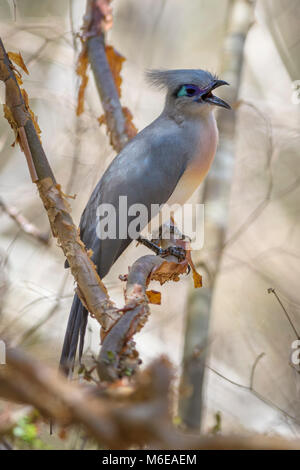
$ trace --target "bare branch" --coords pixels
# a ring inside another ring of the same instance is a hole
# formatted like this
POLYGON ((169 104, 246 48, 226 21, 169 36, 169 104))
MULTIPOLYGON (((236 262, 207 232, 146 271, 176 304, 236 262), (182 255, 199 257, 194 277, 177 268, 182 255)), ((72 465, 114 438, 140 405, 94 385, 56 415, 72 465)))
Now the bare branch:
POLYGON ((25 216, 21 214, 19 210, 13 206, 9 206, 4 202, 2 198, 0 198, 0 207, 17 225, 23 232, 31 236, 42 243, 48 245, 49 243, 49 234, 41 232, 37 227, 27 220, 25 216))
POLYGON ((259 362, 265 355, 265 353, 263 352, 258 355, 253 364, 251 371, 250 379, 250 383, 249 387, 252 392, 253 390, 254 384, 254 380, 256 368, 259 362))
MULTIPOLYGON (((127 282, 125 294, 125 305, 123 309, 123 315, 106 335, 103 342, 98 361, 98 371, 99 377, 103 380, 113 381, 122 376, 127 375, 132 375, 138 367, 140 361, 132 339, 134 334, 142 329, 150 314, 149 303, 149 299, 146 292, 147 287, 151 279, 157 280, 162 284, 168 281, 174 280, 178 280, 179 276, 187 270, 188 266, 188 260, 178 263, 177 259, 172 256, 165 258, 159 256, 147 255, 140 258, 134 263, 129 272, 127 282)), ((175 245, 175 241, 171 239, 168 242, 169 246, 175 245)))
POLYGON ((74 424, 81 424, 89 434, 100 444, 111 449, 123 449, 132 446, 146 446, 157 449, 297 449, 300 445, 298 441, 289 441, 276 437, 268 438, 264 436, 223 436, 213 437, 188 435, 179 431, 171 425, 169 412, 170 408, 169 394, 172 372, 169 362, 164 359, 155 362, 142 373, 138 374, 136 384, 131 386, 104 389, 93 386, 84 386, 69 382, 66 378, 45 364, 34 359, 19 349, 7 348, 7 365, 0 370, 0 396, 13 401, 25 402, 38 408, 43 416, 50 417, 63 426, 74 424))
POLYGON ((244 385, 234 381, 225 376, 210 366, 206 366, 209 370, 227 382, 239 388, 251 393, 258 399, 270 407, 281 413, 284 416, 290 419, 299 424, 299 419, 296 417, 291 415, 286 411, 273 402, 262 395, 253 388, 254 378, 256 367, 260 359, 263 357, 264 353, 261 353, 255 360, 251 370, 250 385, 244 385))
POLYGON ((137 260, 132 267, 129 273, 126 290, 126 303, 123 309, 124 314, 107 334, 103 342, 99 357, 98 370, 99 377, 103 380, 113 381, 123 374, 131 375, 138 365, 137 359, 138 355, 134 348, 134 344, 131 340, 134 333, 140 329, 146 321, 150 312, 146 292, 147 281, 150 276, 153 269, 160 266, 165 260, 157 256, 147 255, 137 260))
POLYGON ((297 339, 300 340, 300 336, 290 317, 290 316, 287 311, 277 293, 274 288, 269 288, 268 291, 269 295, 270 293, 274 294, 274 295, 282 309, 290 325, 294 332, 297 339))
POLYGON ((71 271, 78 285, 77 291, 80 298, 91 314, 97 319, 104 329, 109 328, 120 315, 109 299, 105 286, 100 279, 95 266, 88 254, 79 236, 78 230, 74 223, 70 214, 71 209, 62 190, 56 182, 41 143, 35 124, 33 114, 25 100, 26 92, 20 88, 14 72, 14 68, 8 57, 3 44, 0 39, 0 79, 5 83, 6 91, 6 105, 10 113, 8 117, 20 143, 22 149, 25 153, 33 180, 37 185, 40 195, 47 213, 52 231, 68 260, 71 271))
POLYGON ((111 11, 109 5, 109 0, 100 1, 92 0, 87 0, 87 7, 84 19, 83 34, 83 50, 81 54, 88 54, 88 59, 91 65, 95 81, 105 115, 105 119, 112 146, 119 153, 135 132, 132 131, 133 126, 127 125, 131 118, 131 114, 127 108, 122 108, 119 98, 120 96, 111 68, 108 61, 104 35, 105 31, 111 27, 112 23, 111 11))

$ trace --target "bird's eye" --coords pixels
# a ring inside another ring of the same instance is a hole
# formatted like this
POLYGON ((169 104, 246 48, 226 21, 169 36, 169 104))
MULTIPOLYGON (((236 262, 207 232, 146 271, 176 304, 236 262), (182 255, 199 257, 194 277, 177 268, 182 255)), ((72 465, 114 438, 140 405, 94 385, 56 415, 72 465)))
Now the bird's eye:
POLYGON ((177 94, 177 97, 187 96, 190 97, 195 95, 199 93, 200 91, 198 87, 194 85, 183 85, 180 89, 177 94))

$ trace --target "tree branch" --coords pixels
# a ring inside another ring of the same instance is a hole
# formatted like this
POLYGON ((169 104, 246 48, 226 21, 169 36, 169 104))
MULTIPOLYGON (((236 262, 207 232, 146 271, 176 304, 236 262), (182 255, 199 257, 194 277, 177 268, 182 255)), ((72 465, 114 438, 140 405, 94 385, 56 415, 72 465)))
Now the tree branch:
POLYGON ((224 436, 212 437, 192 436, 181 432, 171 425, 169 411, 171 407, 169 397, 172 373, 171 367, 167 360, 163 359, 156 361, 142 373, 138 374, 135 385, 103 389, 93 385, 83 386, 69 381, 50 367, 31 357, 22 350, 15 348, 7 348, 7 365, 0 369, 0 396, 13 401, 21 401, 32 405, 38 409, 44 417, 51 418, 61 425, 66 426, 75 424, 84 426, 89 435, 94 437, 99 444, 110 449, 124 449, 133 446, 146 446, 157 449, 299 449, 299 441, 289 441, 276 437, 269 438, 264 436, 224 436))
POLYGON ((122 108, 120 101, 120 89, 118 90, 107 56, 104 33, 112 24, 111 10, 109 6, 109 0, 87 0, 87 7, 84 19, 83 34, 83 48, 85 48, 88 55, 88 59, 91 65, 96 85, 105 115, 105 120, 113 148, 119 153, 133 135, 129 130, 127 120, 130 115, 127 109, 122 108))
POLYGON ((146 288, 150 280, 152 272, 154 268, 158 268, 166 261, 160 257, 151 255, 147 255, 138 259, 131 268, 128 277, 125 295, 125 307, 122 309, 124 313, 108 333, 103 342, 98 360, 98 371, 99 377, 103 380, 113 381, 123 375, 131 375, 139 365, 138 354, 134 347, 136 345, 132 340, 133 335, 143 327, 150 313, 149 306, 149 301, 146 292, 146 288))
POLYGON ((2 198, 0 198, 0 207, 17 225, 23 232, 31 236, 35 239, 46 245, 50 244, 49 243, 49 234, 41 232, 37 227, 27 220, 25 216, 21 214, 19 210, 15 207, 9 206, 4 202, 2 198))
MULTIPOLYGON (((97 368, 99 376, 102 380, 113 381, 125 375, 130 376, 135 372, 141 362, 133 340, 133 336, 142 329, 150 314, 149 304, 152 298, 147 295, 146 290, 151 280, 157 280, 161 285, 169 281, 178 281, 181 274, 185 273, 188 269, 190 258, 188 255, 183 262, 178 262, 177 258, 171 255, 164 258, 152 255, 147 255, 139 258, 131 267, 128 274, 125 295, 125 306, 121 310, 123 314, 106 335, 104 339, 98 360, 97 368)), ((177 243, 182 246, 182 240, 176 240, 175 235, 171 235, 169 240, 161 240, 161 243, 165 248, 177 246, 177 243)))
POLYGON ((87 253, 84 245, 79 236, 78 230, 74 223, 70 214, 71 209, 60 187, 56 182, 44 151, 37 131, 33 115, 26 100, 27 95, 25 91, 20 88, 14 72, 14 67, 11 63, 0 38, 0 79, 5 83, 6 93, 6 115, 16 134, 19 143, 26 156, 32 179, 36 183, 42 200, 48 216, 53 235, 57 239, 68 261, 73 276, 78 285, 77 290, 79 297, 88 310, 99 322, 106 331, 120 315, 110 300, 105 287, 98 274, 95 266, 87 253))

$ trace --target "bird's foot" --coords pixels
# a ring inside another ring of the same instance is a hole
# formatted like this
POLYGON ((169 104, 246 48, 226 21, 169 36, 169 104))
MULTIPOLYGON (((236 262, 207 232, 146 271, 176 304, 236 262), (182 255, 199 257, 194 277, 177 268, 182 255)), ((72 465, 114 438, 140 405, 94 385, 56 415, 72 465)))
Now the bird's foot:
POLYGON ((161 251, 162 251, 161 247, 155 243, 147 239, 140 236, 140 237, 137 238, 138 243, 140 243, 145 246, 151 250, 157 255, 161 255, 161 251))
POLYGON ((171 256, 175 256, 178 260, 180 262, 185 260, 186 256, 186 251, 184 248, 177 246, 171 246, 163 250, 161 247, 159 255, 162 257, 171 256))
POLYGON ((157 255, 163 257, 171 256, 175 256, 178 260, 180 262, 186 259, 186 251, 184 248, 177 246, 171 246, 167 248, 164 249, 155 243, 154 242, 142 237, 138 237, 137 241, 153 251, 157 255))

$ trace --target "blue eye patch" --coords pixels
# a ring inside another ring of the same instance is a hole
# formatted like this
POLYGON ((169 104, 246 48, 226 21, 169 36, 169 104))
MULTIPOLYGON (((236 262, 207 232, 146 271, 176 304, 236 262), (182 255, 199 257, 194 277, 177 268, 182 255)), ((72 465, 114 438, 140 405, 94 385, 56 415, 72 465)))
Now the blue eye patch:
POLYGON ((194 85, 190 84, 188 84, 181 86, 181 87, 177 93, 177 97, 181 97, 186 96, 191 97, 199 94, 203 91, 200 88, 194 85))

